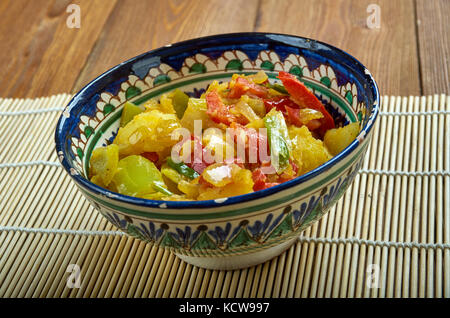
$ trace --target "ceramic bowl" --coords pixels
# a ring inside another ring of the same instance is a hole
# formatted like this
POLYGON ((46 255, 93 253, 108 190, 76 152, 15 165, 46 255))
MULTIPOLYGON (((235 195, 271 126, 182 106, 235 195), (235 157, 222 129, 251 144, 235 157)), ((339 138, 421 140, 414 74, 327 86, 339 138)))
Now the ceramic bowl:
POLYGON ((149 243, 168 249, 187 262, 207 269, 236 269, 258 264, 277 256, 295 242, 300 233, 326 213, 344 193, 354 179, 360 168, 370 140, 373 126, 379 110, 379 94, 377 86, 369 71, 352 56, 332 46, 310 39, 287 35, 263 33, 240 33, 204 37, 170 45, 145 53, 118 65, 96 78, 74 96, 60 117, 55 133, 56 151, 63 166, 83 194, 102 215, 118 228, 132 236, 149 243), (339 125, 360 121, 361 131, 355 140, 343 151, 329 161, 306 174, 295 179, 264 190, 233 197, 209 201, 175 202, 142 199, 118 194, 95 185, 86 178, 90 156, 94 148, 109 144, 117 133, 123 104, 127 101, 139 104, 178 87, 192 96, 199 96, 212 80, 228 81, 233 73, 256 73, 259 69, 269 73, 270 81, 275 82, 278 71, 290 72, 304 82, 325 105, 339 125))

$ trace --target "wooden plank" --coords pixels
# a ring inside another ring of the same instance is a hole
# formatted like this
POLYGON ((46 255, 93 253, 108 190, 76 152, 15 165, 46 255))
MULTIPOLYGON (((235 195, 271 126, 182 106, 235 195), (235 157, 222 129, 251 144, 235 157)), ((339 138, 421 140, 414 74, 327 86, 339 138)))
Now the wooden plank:
POLYGON ((88 60, 86 66, 72 91, 76 92, 94 78, 115 65, 135 56, 155 48, 168 44, 192 38, 220 33, 252 31, 254 26, 258 4, 257 0, 240 1, 236 0, 227 1, 217 0, 201 0, 179 1, 168 0, 141 1, 125 0, 119 2, 107 22, 100 38, 88 60))
POLYGON ((422 79, 423 95, 442 94, 450 94, 450 36, 449 32, 450 18, 450 1, 446 0, 416 0, 417 27, 420 64, 422 79))
POLYGON ((117 0, 82 0, 74 1, 66 0, 54 1, 36 0, 32 1, 24 0, 1 1, 0 8, 0 61, 2 77, 0 75, 0 97, 32 97, 45 96, 70 91, 102 29, 105 22, 117 0), (79 5, 81 10, 80 15, 80 28, 69 28, 66 22, 70 16, 71 12, 66 12, 67 6, 72 3, 79 5))
POLYGON ((405 95, 420 95, 420 84, 414 19, 414 4, 412 0, 403 0, 393 1, 387 0, 375 1, 371 0, 333 1, 320 0, 315 2, 304 0, 292 1, 262 0, 256 31, 287 33, 311 38, 331 44, 340 48, 351 54, 364 64, 373 74, 380 88, 382 94, 405 95), (367 12, 368 6, 373 3, 378 3, 380 10, 380 28, 369 28, 366 21, 373 11, 367 12))

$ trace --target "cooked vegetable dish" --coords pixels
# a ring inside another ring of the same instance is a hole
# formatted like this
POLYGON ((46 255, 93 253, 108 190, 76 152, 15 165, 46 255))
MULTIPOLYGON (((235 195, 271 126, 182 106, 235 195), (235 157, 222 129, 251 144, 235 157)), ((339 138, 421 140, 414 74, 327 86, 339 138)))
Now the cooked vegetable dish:
POLYGON ((89 179, 95 184, 121 194, 155 200, 210 200, 240 195, 269 188, 302 175, 324 163, 348 146, 356 137, 360 130, 358 122, 336 129, 334 119, 315 95, 293 75, 279 71, 280 84, 270 84, 267 74, 261 71, 255 74, 247 75, 234 74, 229 82, 213 81, 199 98, 193 98, 178 89, 138 106, 129 102, 124 105, 118 132, 112 144, 94 149, 90 158, 89 179))

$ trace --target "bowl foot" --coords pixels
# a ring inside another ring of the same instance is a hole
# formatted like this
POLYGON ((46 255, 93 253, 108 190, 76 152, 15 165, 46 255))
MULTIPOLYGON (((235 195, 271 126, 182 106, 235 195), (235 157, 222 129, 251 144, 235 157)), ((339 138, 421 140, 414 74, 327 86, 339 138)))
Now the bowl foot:
POLYGON ((184 261, 192 265, 206 269, 217 270, 234 270, 254 266, 269 260, 279 255, 289 248, 298 239, 295 237, 281 244, 258 252, 241 255, 232 256, 210 257, 202 257, 188 256, 175 253, 175 255, 184 261))

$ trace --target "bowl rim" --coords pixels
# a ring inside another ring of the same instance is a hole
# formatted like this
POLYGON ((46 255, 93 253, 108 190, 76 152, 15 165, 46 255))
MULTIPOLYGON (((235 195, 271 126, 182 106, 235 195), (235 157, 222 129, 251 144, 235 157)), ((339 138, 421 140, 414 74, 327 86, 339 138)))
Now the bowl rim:
POLYGON ((61 114, 56 126, 55 135, 56 150, 59 159, 62 152, 61 165, 79 186, 94 194, 116 201, 144 208, 150 208, 163 210, 168 209, 176 209, 180 210, 191 209, 209 209, 247 202, 281 192, 311 179, 332 167, 336 164, 349 156, 361 143, 359 135, 369 136, 378 116, 380 105, 380 96, 378 86, 372 75, 365 66, 350 54, 329 44, 313 39, 290 34, 263 32, 240 32, 236 33, 225 33, 195 38, 160 47, 138 55, 111 68, 93 79, 74 95, 61 114), (353 67, 361 71, 361 75, 365 77, 370 86, 374 100, 369 118, 365 126, 361 130, 357 138, 341 152, 328 161, 303 175, 275 186, 262 190, 218 200, 186 201, 172 201, 144 199, 125 195, 114 192, 96 185, 77 173, 71 173, 75 167, 71 165, 67 157, 65 142, 64 123, 70 119, 63 114, 80 106, 80 101, 84 95, 91 95, 92 87, 104 80, 121 68, 145 57, 156 55, 175 49, 180 49, 191 46, 199 41, 205 42, 211 40, 251 37, 256 36, 267 40, 276 41, 282 44, 304 49, 309 48, 299 46, 295 41, 308 42, 318 44, 330 50, 341 58, 346 59, 351 62, 353 67), (274 37, 282 37, 283 41, 272 38, 274 37))

